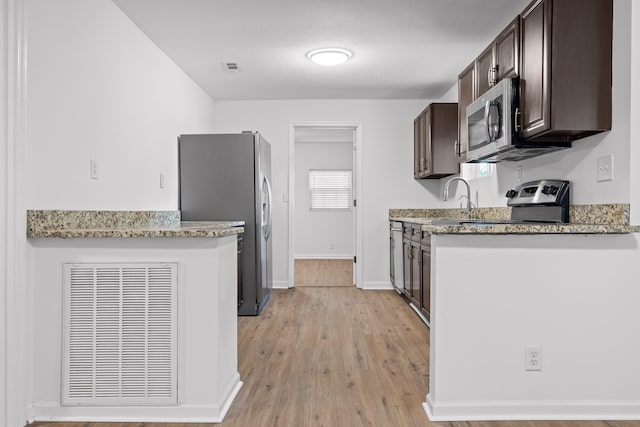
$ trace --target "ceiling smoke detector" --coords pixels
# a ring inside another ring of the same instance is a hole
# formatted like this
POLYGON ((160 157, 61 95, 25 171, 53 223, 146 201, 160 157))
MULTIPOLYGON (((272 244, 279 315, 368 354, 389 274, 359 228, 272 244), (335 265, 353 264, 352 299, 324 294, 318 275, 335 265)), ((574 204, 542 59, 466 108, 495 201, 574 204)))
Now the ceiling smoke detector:
POLYGON ((232 72, 236 72, 240 71, 240 68, 238 63, 234 62, 225 62, 223 63, 225 71, 232 72))
POLYGON ((333 66, 341 64, 345 62, 351 58, 353 54, 352 52, 346 49, 340 48, 323 48, 313 50, 307 53, 307 58, 313 62, 325 66, 333 66))

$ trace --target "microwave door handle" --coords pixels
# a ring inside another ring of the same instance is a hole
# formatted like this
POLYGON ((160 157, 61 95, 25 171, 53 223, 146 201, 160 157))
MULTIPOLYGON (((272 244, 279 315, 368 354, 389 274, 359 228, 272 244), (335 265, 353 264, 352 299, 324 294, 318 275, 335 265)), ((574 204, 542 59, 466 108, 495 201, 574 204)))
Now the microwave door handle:
POLYGON ((487 143, 488 143, 492 141, 490 134, 489 127, 490 126, 489 119, 489 115, 491 103, 488 99, 485 104, 484 113, 484 119, 485 129, 484 127, 487 143))

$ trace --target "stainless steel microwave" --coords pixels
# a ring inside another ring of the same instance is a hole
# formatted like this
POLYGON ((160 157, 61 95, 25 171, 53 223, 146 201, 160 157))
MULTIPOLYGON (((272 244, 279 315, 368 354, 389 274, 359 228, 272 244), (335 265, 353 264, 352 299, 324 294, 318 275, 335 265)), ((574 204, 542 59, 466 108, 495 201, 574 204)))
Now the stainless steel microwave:
POLYGON ((517 78, 506 78, 499 82, 470 104, 466 109, 468 140, 467 162, 485 162, 516 161, 567 148, 571 146, 571 142, 546 143, 522 141, 518 139, 518 121, 520 117, 519 108, 518 87, 519 83, 517 78))

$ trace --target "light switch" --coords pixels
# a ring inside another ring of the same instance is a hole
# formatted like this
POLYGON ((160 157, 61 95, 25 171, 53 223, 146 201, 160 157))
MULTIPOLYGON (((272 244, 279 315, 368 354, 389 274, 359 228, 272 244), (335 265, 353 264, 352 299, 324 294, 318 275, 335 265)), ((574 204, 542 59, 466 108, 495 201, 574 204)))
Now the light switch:
POLYGON ((93 179, 98 179, 98 164, 96 159, 90 159, 90 178, 93 179))
POLYGON ((606 156, 602 156, 597 159, 597 181, 600 182, 608 181, 612 181, 614 177, 613 172, 613 155, 608 155, 606 156))

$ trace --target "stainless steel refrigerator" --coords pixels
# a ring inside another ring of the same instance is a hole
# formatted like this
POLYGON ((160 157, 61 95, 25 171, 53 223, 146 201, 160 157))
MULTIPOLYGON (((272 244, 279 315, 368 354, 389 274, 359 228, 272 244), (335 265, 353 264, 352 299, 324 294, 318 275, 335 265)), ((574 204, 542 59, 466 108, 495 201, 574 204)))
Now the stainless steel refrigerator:
POLYGON ((242 240, 243 249, 239 257, 238 286, 239 297, 238 315, 258 315, 269 299, 272 286, 271 191, 271 146, 259 133, 239 133, 235 134, 206 134, 180 135, 178 139, 179 153, 179 174, 180 208, 183 221, 220 220, 245 220, 245 230, 242 240))

